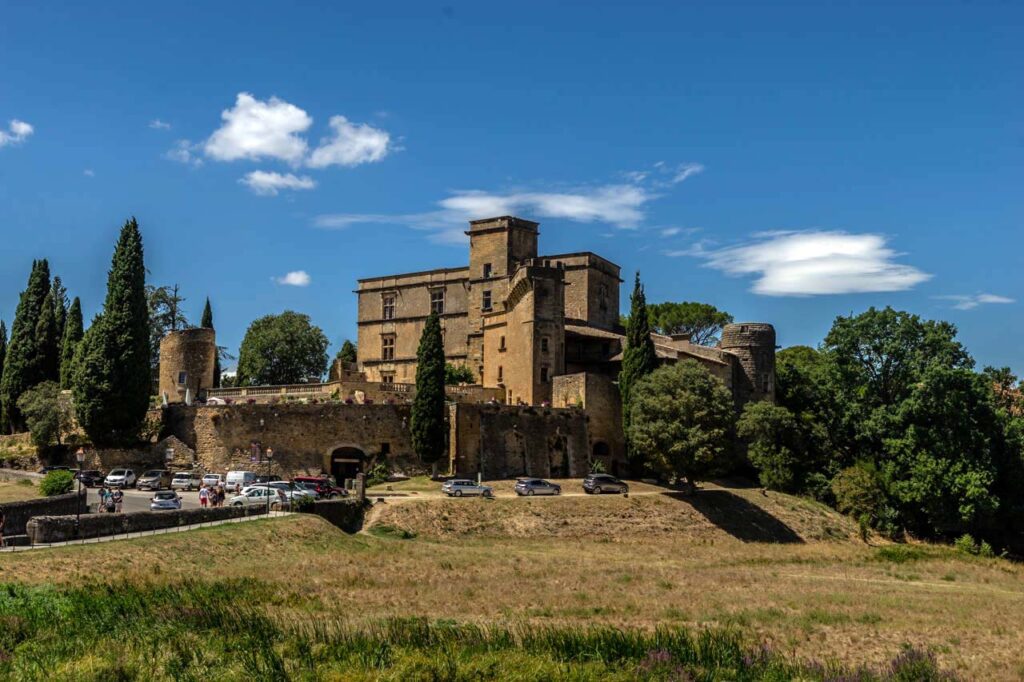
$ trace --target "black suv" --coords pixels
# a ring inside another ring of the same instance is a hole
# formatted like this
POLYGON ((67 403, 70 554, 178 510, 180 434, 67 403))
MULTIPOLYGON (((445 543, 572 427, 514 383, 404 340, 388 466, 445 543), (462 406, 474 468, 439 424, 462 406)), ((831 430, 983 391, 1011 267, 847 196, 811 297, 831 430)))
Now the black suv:
POLYGON ((101 471, 95 470, 84 470, 75 473, 75 478, 80 480, 83 486, 88 487, 94 487, 102 484, 105 478, 101 471))
POLYGON ((583 485, 584 491, 588 494, 617 493, 623 494, 628 493, 628 485, 619 479, 607 474, 590 474, 583 480, 583 485))

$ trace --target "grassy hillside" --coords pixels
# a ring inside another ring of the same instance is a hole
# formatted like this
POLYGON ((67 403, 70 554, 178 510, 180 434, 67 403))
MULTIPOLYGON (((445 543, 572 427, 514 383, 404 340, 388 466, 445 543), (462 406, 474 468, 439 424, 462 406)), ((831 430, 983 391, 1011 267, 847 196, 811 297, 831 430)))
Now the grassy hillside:
MULTIPOLYGON (((691 500, 658 495, 517 500, 404 499, 378 506, 365 533, 348 537, 315 517, 298 516, 106 544, 0 556, 0 582, 30 585, 58 584, 70 589, 109 582, 119 587, 183 587, 186 580, 227 585, 253 580, 258 597, 238 592, 233 599, 240 607, 263 609, 279 628, 314 619, 353 628, 373 628, 385 618, 405 618, 569 632, 584 626, 606 626, 651 633, 656 627, 739 632, 745 647, 766 644, 789 664, 803 659, 835 660, 847 665, 887 665, 906 645, 934 653, 942 664, 972 679, 1016 679, 1024 675, 1024 636, 1016 624, 1024 620, 1024 568, 1001 560, 965 556, 943 547, 862 544, 850 523, 813 503, 755 490, 714 489, 691 500)), ((514 647, 505 653, 538 673, 521 679, 542 679, 560 659, 555 655, 535 656, 514 647)), ((630 658, 576 677, 635 676, 642 661, 630 658)), ((276 645, 291 666, 306 645, 282 634, 276 645)), ((473 669, 484 659, 457 655, 459 670, 473 669)), ((413 647, 397 657, 409 664, 425 653, 413 647)), ((745 678, 735 671, 720 679, 745 678)))
POLYGON ((39 497, 41 496, 38 487, 31 480, 23 479, 24 480, 12 481, 0 480, 0 504, 7 502, 17 501, 39 497))

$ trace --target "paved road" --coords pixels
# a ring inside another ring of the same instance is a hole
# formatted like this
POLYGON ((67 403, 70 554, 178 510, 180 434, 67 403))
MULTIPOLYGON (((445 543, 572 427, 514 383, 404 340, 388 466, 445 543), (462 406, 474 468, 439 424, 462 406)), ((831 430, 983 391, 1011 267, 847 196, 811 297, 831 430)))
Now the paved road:
MULTIPOLYGON (((149 511, 150 500, 154 492, 149 491, 141 491, 133 489, 123 490, 125 495, 122 512, 130 512, 149 511)), ((187 492, 182 490, 179 494, 183 500, 182 509, 188 509, 199 508, 198 491, 187 492)), ((98 490, 93 488, 88 491, 88 503, 91 507, 99 504, 98 490)))

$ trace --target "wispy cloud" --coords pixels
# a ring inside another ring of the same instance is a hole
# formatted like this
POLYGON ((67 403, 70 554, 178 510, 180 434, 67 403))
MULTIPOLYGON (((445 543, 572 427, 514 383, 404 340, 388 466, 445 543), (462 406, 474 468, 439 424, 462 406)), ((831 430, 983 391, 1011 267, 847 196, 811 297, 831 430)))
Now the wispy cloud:
POLYGON ((900 254, 887 246, 887 237, 876 234, 853 234, 840 231, 764 232, 746 244, 722 248, 710 248, 699 242, 688 249, 665 253, 674 256, 691 256, 703 259, 706 265, 732 276, 755 276, 751 292, 773 296, 802 296, 901 291, 909 289, 932 277, 914 266, 894 262, 900 254))
POLYGON ((148 125, 149 128, 159 130, 171 130, 171 124, 161 120, 162 119, 157 118, 150 121, 148 125))
POLYGON ((18 144, 24 141, 34 133, 34 127, 29 123, 16 119, 12 119, 9 123, 7 130, 0 129, 0 147, 18 144))
POLYGON ((180 163, 197 167, 203 165, 203 159, 198 155, 201 145, 193 143, 187 139, 181 139, 176 141, 171 149, 164 153, 164 158, 180 163))
POLYGON ((276 283, 287 286, 306 287, 311 283, 311 277, 306 271, 302 270, 289 272, 283 276, 272 278, 276 283))
POLYGON ((682 182, 694 175, 703 172, 704 166, 698 163, 685 163, 676 167, 672 173, 671 184, 677 184, 682 182))
POLYGON ((95 176, 95 174, 94 170, 90 168, 87 168, 83 170, 83 176, 91 178, 95 176))
POLYGON ((246 185, 256 194, 270 196, 275 196, 282 190, 310 190, 316 187, 315 181, 308 176, 297 176, 291 173, 283 174, 259 170, 250 172, 240 179, 239 183, 246 185))
POLYGON ((937 299, 954 302, 953 308, 959 310, 970 310, 986 304, 1011 304, 1016 302, 1015 299, 1004 296, 987 293, 969 295, 945 295, 933 297, 937 299))

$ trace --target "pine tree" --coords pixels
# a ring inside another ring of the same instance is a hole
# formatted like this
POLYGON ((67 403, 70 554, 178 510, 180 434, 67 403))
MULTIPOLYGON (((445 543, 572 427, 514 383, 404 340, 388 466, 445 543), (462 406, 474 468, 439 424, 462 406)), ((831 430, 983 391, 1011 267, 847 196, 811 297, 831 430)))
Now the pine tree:
POLYGON ((51 381, 56 382, 59 378, 59 370, 60 352, 56 321, 55 308, 51 290, 46 294, 35 330, 35 335, 37 359, 36 363, 41 373, 43 381, 51 381))
POLYGON ((83 336, 83 320, 80 299, 76 297, 69 308, 64 328, 64 334, 61 341, 60 384, 62 391, 71 389, 75 366, 74 362, 75 354, 83 336))
MULTIPOLYGON (((626 327, 626 338, 621 371, 619 375, 619 387, 622 403, 623 425, 626 433, 629 433, 630 398, 633 387, 645 376, 657 368, 657 358, 652 338, 644 290, 637 271, 633 291, 631 297, 631 308, 626 327)), ((630 457, 635 454, 630 446, 630 457)))
POLYGON ((357 348, 350 340, 346 339, 343 344, 336 357, 343 362, 348 363, 353 363, 357 362, 357 348))
POLYGON ((445 358, 439 316, 432 312, 426 321, 417 352, 416 393, 412 407, 410 427, 413 447, 422 461, 433 465, 436 474, 436 465, 444 453, 446 442, 445 412, 446 408, 445 391, 445 358))
MULTIPOLYGON (((207 298, 201 318, 200 327, 205 328, 214 329, 212 307, 208 296, 207 298)), ((214 388, 220 387, 221 373, 220 357, 221 355, 221 347, 218 346, 215 351, 213 383, 214 388)))
MULTIPOLYGON (((0 319, 0 377, 3 377, 3 370, 7 352, 7 331, 4 322, 0 319)), ((0 434, 4 434, 8 433, 5 412, 0 408, 0 434)))
POLYGON ((123 226, 112 260, 103 312, 85 334, 77 355, 73 384, 77 420, 95 445, 129 445, 136 441, 150 403, 150 330, 145 281, 145 270, 142 238, 136 221, 133 217, 123 226))
POLYGON ((54 312, 57 335, 57 339, 62 340, 69 307, 69 300, 66 287, 63 285, 62 280, 59 276, 54 276, 52 281, 51 290, 52 298, 54 305, 54 312))
POLYGON ((36 341, 36 330, 43 304, 50 290, 49 264, 44 260, 34 261, 26 289, 21 294, 12 326, 2 380, 0 380, 0 399, 7 426, 15 432, 24 431, 26 426, 17 407, 17 400, 25 390, 43 381, 44 377, 38 362, 40 358, 36 341))

